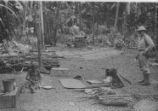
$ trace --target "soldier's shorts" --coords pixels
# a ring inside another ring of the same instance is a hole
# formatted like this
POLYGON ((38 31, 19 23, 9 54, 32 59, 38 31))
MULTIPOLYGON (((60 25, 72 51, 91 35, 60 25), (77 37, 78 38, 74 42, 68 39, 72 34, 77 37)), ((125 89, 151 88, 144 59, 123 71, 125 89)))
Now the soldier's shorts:
POLYGON ((150 74, 149 61, 143 54, 142 52, 139 52, 138 56, 137 60, 138 59, 139 66, 141 71, 146 73, 149 74, 150 74))

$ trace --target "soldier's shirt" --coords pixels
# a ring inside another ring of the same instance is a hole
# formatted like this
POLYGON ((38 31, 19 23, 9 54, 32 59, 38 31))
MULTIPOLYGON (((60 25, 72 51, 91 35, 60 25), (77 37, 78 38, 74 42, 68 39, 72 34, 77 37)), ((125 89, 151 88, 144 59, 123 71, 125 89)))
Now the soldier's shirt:
POLYGON ((138 41, 138 50, 143 51, 149 46, 150 47, 154 47, 154 43, 150 36, 146 34, 145 33, 143 38, 142 36, 138 41))

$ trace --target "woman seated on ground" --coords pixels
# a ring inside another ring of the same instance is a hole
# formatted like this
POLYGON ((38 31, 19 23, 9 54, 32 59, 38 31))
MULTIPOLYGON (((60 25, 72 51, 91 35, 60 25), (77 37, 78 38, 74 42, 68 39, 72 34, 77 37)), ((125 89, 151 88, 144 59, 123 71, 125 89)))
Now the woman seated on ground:
POLYGON ((41 88, 39 87, 41 80, 41 78, 40 71, 35 68, 35 65, 31 64, 31 67, 28 72, 26 78, 27 81, 28 79, 29 85, 28 86, 32 94, 33 93, 37 90, 35 89, 37 89, 41 88))

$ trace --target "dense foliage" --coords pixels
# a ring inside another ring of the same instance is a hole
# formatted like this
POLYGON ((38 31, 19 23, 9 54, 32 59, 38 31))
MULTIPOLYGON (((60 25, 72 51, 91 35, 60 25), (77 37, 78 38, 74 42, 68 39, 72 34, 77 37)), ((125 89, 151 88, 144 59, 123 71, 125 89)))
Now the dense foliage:
MULTIPOLYGON (((46 43, 56 44, 58 38, 57 37, 58 33, 66 34, 70 33, 69 28, 74 24, 79 25, 80 29, 84 31, 87 34, 92 34, 94 38, 94 35, 102 33, 106 35, 108 33, 113 29, 117 32, 119 32, 126 37, 130 36, 135 30, 139 25, 144 25, 148 28, 148 32, 154 39, 158 39, 157 34, 158 25, 157 20, 158 18, 157 3, 128 3, 102 2, 53 2, 49 2, 43 2, 44 26, 45 32, 44 34, 46 43)), ((39 16, 38 9, 39 9, 39 5, 37 1, 22 2, 12 1, 5 2, 1 0, 0 5, 0 20, 1 39, 8 38, 17 28, 18 32, 21 28, 21 33, 32 27, 33 27, 36 21, 39 16), (9 7, 12 11, 8 10, 8 8, 1 6, 2 5, 9 7), (19 8, 20 5, 23 8, 19 8)))

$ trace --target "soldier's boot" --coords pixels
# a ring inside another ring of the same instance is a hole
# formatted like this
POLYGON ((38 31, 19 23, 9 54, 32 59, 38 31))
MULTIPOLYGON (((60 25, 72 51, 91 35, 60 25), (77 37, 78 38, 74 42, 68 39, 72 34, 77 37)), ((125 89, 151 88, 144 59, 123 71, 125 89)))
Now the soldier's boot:
POLYGON ((144 74, 144 82, 143 82, 140 84, 146 86, 150 85, 150 74, 144 74))
POLYGON ((145 80, 145 75, 143 73, 143 80, 137 82, 140 84, 144 82, 145 80))

